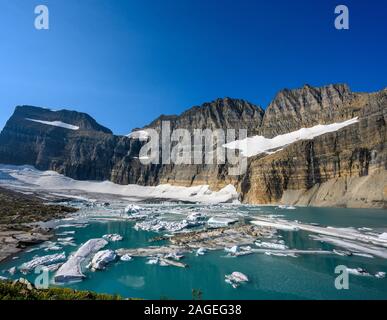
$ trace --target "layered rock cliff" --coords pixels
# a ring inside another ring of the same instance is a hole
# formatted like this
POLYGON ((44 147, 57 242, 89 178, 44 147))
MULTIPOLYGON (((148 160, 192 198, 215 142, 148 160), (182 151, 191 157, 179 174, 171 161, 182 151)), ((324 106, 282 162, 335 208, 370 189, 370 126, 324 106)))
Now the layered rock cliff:
MULTIPOLYGON (((309 125, 320 123, 334 122, 358 116, 359 122, 335 132, 325 134, 311 140, 299 141, 272 155, 260 156, 251 159, 249 170, 241 186, 245 201, 251 203, 278 203, 321 206, 382 207, 386 206, 387 165, 386 142, 387 90, 371 94, 359 94, 351 93, 346 86, 329 86, 318 90, 307 87, 290 93, 287 91, 278 95, 285 95, 300 102, 291 105, 272 103, 266 112, 262 131, 281 133, 309 125), (277 122, 283 123, 286 128, 274 126, 270 114, 274 114, 277 122), (280 110, 293 114, 287 122, 280 110), (316 109, 321 109, 321 121, 315 113, 316 109), (332 90, 339 92, 335 95, 326 93, 332 90), (313 93, 311 100, 305 97, 311 97, 310 89, 313 93), (271 113, 270 109, 276 111, 271 113)), ((283 98, 287 101, 291 98, 283 98)))
POLYGON ((116 136, 85 114, 65 110, 57 111, 27 106, 17 107, 0 135, 0 163, 33 165, 42 170, 51 169, 76 179, 107 180, 122 184, 135 183, 145 185, 168 183, 188 186, 208 183, 213 188, 218 189, 230 183, 234 184, 241 193, 241 200, 250 203, 285 203, 322 206, 386 207, 387 158, 385 149, 386 137, 387 89, 374 93, 354 93, 345 85, 332 85, 316 88, 307 85, 300 89, 280 91, 266 111, 261 108, 245 101, 230 98, 220 99, 194 107, 179 115, 161 116, 146 127, 160 131, 162 121, 169 121, 172 130, 179 128, 188 129, 192 135, 194 129, 246 129, 249 136, 262 135, 269 138, 320 124, 329 124, 359 117, 359 122, 340 130, 322 135, 310 140, 303 140, 291 144, 273 154, 261 154, 248 159, 248 170, 244 175, 232 176, 228 172, 230 164, 213 165, 207 164, 191 165, 157 164, 143 165, 138 158, 140 149, 147 142, 122 136, 116 136), (41 123, 54 121, 77 126, 77 130, 41 123))

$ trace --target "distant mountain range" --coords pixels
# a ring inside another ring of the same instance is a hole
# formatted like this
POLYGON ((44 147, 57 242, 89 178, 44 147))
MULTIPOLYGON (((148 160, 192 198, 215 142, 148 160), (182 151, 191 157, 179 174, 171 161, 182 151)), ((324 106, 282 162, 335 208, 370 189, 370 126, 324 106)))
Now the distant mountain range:
POLYGON ((183 128, 192 131, 196 129, 247 129, 249 136, 259 135, 270 138, 318 125, 338 123, 358 117, 358 121, 339 130, 317 136, 313 139, 296 141, 271 154, 263 153, 248 158, 248 168, 245 174, 238 176, 228 175, 229 164, 215 165, 193 165, 155 164, 143 165, 138 158, 139 151, 146 141, 132 137, 113 135, 111 131, 99 124, 87 114, 65 110, 56 111, 32 106, 17 106, 0 135, 0 163, 20 165, 29 164, 41 170, 53 170, 75 179, 84 180, 109 180, 119 184, 157 185, 167 183, 186 186, 206 184, 218 190, 231 182, 241 194, 241 201, 248 203, 279 203, 316 206, 387 207, 387 168, 386 139, 387 89, 374 93, 354 93, 343 83, 316 88, 306 85, 300 89, 280 91, 266 110, 243 100, 225 98, 191 108, 180 115, 161 116, 142 129, 151 128, 161 131, 161 122, 169 119, 172 129, 183 128))

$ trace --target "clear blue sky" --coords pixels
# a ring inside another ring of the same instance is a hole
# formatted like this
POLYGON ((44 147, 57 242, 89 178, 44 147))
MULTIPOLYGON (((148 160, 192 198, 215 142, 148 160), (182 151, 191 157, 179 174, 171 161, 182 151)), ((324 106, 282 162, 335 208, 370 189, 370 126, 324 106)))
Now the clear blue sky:
POLYGON ((328 0, 272 0, 268 1, 224 0, 0 0, 0 128, 2 128, 16 105, 27 104, 57 108, 66 108, 86 112, 118 134, 127 134, 132 128, 144 125, 160 114, 179 113, 191 106, 225 96, 245 99, 265 107, 280 89, 299 87, 306 83, 317 86, 337 82, 347 82, 354 91, 375 91, 387 86, 387 0, 332 1, 328 0), (50 31, 37 31, 34 27, 34 7, 39 4, 47 4, 50 11, 50 31), (334 28, 334 9, 337 4, 347 4, 350 11, 350 30, 338 31, 334 28))

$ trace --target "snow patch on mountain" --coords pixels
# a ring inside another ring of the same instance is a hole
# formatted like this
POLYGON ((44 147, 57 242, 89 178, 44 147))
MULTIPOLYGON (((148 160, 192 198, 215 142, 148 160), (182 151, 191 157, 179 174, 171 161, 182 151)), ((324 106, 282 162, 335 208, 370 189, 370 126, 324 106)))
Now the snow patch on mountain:
POLYGON ((79 127, 77 126, 62 122, 63 121, 48 121, 26 118, 26 120, 51 126, 60 127, 72 130, 79 130, 79 127))
POLYGON ((263 153, 271 154, 281 150, 281 148, 301 140, 310 140, 325 133, 334 132, 347 126, 354 124, 358 122, 358 117, 342 122, 325 125, 318 125, 308 128, 302 128, 296 131, 280 135, 273 138, 266 138, 263 136, 255 136, 240 140, 237 140, 223 145, 223 147, 231 149, 236 149, 240 150, 243 156, 250 157, 263 153))

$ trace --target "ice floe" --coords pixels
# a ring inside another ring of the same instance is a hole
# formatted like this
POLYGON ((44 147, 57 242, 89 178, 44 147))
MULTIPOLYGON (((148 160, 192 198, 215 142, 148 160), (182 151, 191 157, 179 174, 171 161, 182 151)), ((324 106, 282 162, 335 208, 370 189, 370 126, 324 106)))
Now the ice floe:
POLYGON ((140 222, 137 222, 134 226, 135 230, 140 230, 158 232, 165 231, 172 232, 176 232, 184 229, 188 227, 191 227, 197 225, 196 223, 187 221, 188 220, 176 221, 165 221, 158 219, 154 219, 152 220, 148 220, 140 222))
POLYGON ((239 248, 236 244, 235 246, 230 247, 232 248, 227 248, 227 247, 224 249, 225 251, 232 254, 237 254, 235 253, 239 252, 239 248))
POLYGON ((265 251, 264 254, 270 256, 289 257, 288 256, 296 258, 298 256, 294 253, 288 253, 272 251, 265 251))
POLYGON ((57 236, 66 236, 71 234, 75 234, 75 231, 73 230, 69 231, 65 231, 60 233, 56 233, 57 236))
POLYGON ((279 209, 294 210, 297 208, 295 206, 287 205, 278 205, 280 206, 276 207, 277 210, 277 208, 279 209))
POLYGON ((62 253, 55 254, 51 255, 48 255, 37 257, 28 262, 25 263, 20 266, 20 270, 23 272, 29 272, 39 266, 45 266, 56 263, 62 261, 66 260, 66 256, 64 252, 62 253))
POLYGON ((277 243, 267 242, 258 241, 254 243, 257 247, 271 249, 281 250, 285 250, 289 248, 285 245, 281 243, 277 243))
POLYGON ((373 276, 365 270, 366 269, 360 268, 346 268, 347 272, 354 275, 359 276, 373 276))
POLYGON ((386 274, 385 272, 380 271, 373 275, 366 270, 362 268, 346 268, 347 272, 350 274, 358 276, 375 277, 380 279, 385 278, 386 274))
POLYGON ((387 258, 387 240, 376 236, 359 232, 359 230, 352 228, 319 227, 319 226, 280 219, 269 219, 265 217, 255 217, 251 223, 257 225, 271 227, 276 229, 289 230, 287 231, 296 230, 301 230, 316 234, 318 235, 309 235, 314 239, 323 242, 329 243, 341 248, 354 252, 364 253, 383 258, 387 258))
POLYGON ((94 256, 91 261, 91 262, 88 267, 93 271, 97 270, 101 270, 105 269, 106 265, 116 259, 116 255, 114 251, 107 249, 109 250, 106 250, 98 251, 94 256))
POLYGON ((202 247, 201 246, 198 250, 197 248, 196 255, 197 256, 205 255, 207 253, 207 249, 202 247))
POLYGON ((208 225, 214 227, 224 227, 229 225, 238 221, 238 219, 222 217, 211 217, 207 222, 208 225))
MULTIPOLYGON (((55 229, 68 228, 83 228, 88 226, 90 224, 84 223, 78 223, 70 224, 72 223, 67 223, 65 224, 61 224, 56 226, 55 229)), ((72 232, 73 230, 69 231, 67 232, 72 232)))
POLYGON ((185 255, 180 254, 182 253, 176 252, 171 252, 167 254, 164 257, 168 259, 180 260, 185 257, 183 256, 185 255))
POLYGON ((6 271, 11 275, 14 275, 15 274, 17 270, 16 271, 16 267, 12 267, 6 271))
POLYGON ((70 242, 74 240, 74 237, 65 237, 63 238, 57 238, 57 241, 60 242, 70 242))
POLYGON ((367 254, 387 259, 387 250, 384 248, 378 247, 368 243, 358 241, 348 240, 326 236, 310 235, 313 239, 331 244, 345 249, 353 251, 360 253, 367 254))
POLYGON ((62 263, 58 263, 54 264, 43 267, 44 270, 52 272, 56 271, 64 264, 62 263))
POLYGON ((385 232, 383 233, 378 236, 380 238, 378 239, 387 240, 387 232, 385 232))
POLYGON ((204 221, 206 219, 207 215, 204 214, 199 212, 194 212, 192 213, 187 216, 187 220, 189 221, 196 222, 204 221))
POLYGON ((150 257, 146 263, 152 265, 158 264, 159 262, 159 258, 155 257, 151 258, 150 257))
POLYGON ((101 237, 109 241, 113 242, 122 241, 123 239, 123 237, 121 235, 117 234, 106 234, 101 237))
MULTIPOLYGON (((374 258, 374 256, 370 254, 364 253, 355 252, 351 252, 352 255, 354 256, 358 256, 368 258, 374 258)), ((335 251, 334 249, 333 251, 335 251)))
POLYGON ((121 256, 120 259, 122 261, 126 261, 124 262, 131 261, 133 259, 129 254, 125 254, 121 256))
POLYGON ((49 246, 43 250, 47 251, 58 251, 64 249, 60 246, 54 245, 50 246, 49 246))
POLYGON ((294 225, 284 222, 270 221, 254 220, 250 222, 255 225, 267 227, 271 227, 277 229, 288 231, 297 231, 299 230, 298 226, 294 225))
POLYGON ((334 253, 340 256, 349 256, 353 255, 353 253, 349 251, 345 251, 341 250, 333 249, 333 253, 334 253))
POLYGON ((126 206, 124 210, 125 213, 130 214, 136 213, 141 212, 139 211, 143 209, 139 206, 134 204, 130 204, 126 206))
POLYGON ((81 263, 83 262, 93 254, 97 252, 109 243, 106 240, 101 238, 96 239, 90 239, 79 248, 74 255, 70 256, 70 258, 60 267, 55 276, 55 282, 60 282, 77 281, 82 280, 85 276, 82 271, 81 267, 81 263))
POLYGON ((235 271, 228 275, 225 275, 225 282, 229 284, 234 288, 237 288, 241 284, 249 281, 248 277, 244 274, 240 272, 235 271))

